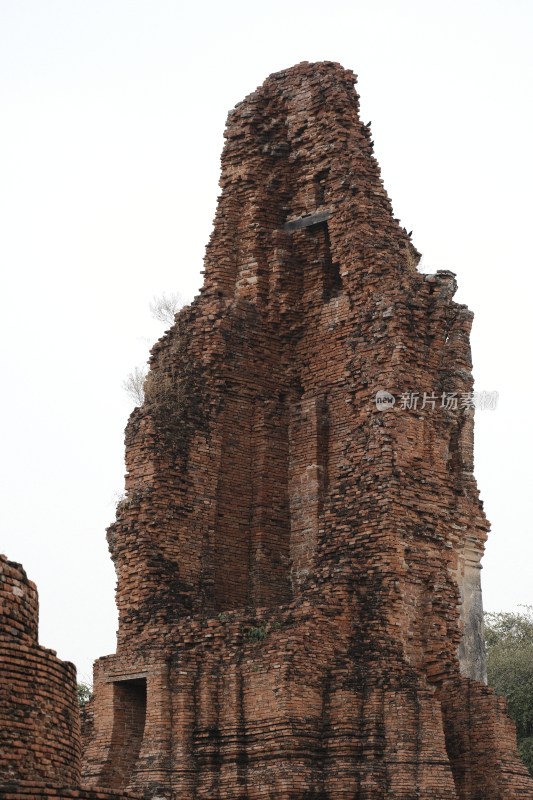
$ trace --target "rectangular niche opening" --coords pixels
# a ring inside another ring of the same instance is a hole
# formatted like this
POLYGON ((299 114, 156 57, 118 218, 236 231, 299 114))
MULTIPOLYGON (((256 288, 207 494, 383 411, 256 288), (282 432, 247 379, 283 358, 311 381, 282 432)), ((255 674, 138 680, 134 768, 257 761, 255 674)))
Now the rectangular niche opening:
POLYGON ((315 175, 314 180, 315 200, 317 208, 325 203, 325 196, 326 188, 330 170, 326 168, 321 171, 315 175))
POLYGON ((113 722, 111 743, 107 768, 105 772, 109 787, 113 789, 124 790, 132 783, 139 756, 144 735, 147 703, 147 683, 146 678, 136 678, 128 680, 113 681, 113 722))
POLYGON ((328 226, 328 222, 325 220, 312 225, 308 229, 309 235, 315 238, 317 242, 318 252, 318 260, 322 267, 322 296, 323 302, 327 303, 333 298, 339 295, 342 290, 342 280, 340 274, 340 268, 338 263, 333 261, 328 226))

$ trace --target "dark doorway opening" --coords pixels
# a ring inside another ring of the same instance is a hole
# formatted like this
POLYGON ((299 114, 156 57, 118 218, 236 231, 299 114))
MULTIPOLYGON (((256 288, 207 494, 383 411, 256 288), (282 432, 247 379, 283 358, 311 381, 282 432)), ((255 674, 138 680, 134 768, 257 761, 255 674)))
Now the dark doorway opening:
POLYGON ((106 785, 113 789, 123 790, 132 783, 140 752, 144 734, 147 700, 147 685, 146 678, 137 678, 129 680, 121 680, 113 683, 113 725, 110 752, 105 771, 106 785))

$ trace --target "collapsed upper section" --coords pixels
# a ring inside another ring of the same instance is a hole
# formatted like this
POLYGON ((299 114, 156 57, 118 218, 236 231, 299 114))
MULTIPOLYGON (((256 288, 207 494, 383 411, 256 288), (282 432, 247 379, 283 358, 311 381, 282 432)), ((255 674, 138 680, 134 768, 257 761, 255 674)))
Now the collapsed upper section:
POLYGON ((343 286, 349 290, 351 277, 356 277, 358 269, 372 270, 378 263, 383 270, 385 255, 387 265, 392 268, 413 269, 419 257, 405 232, 393 217, 391 206, 380 177, 380 169, 374 157, 369 127, 358 120, 359 99, 354 87, 356 75, 332 62, 304 63, 270 76, 265 83, 230 112, 225 133, 226 142, 222 157, 221 194, 212 236, 206 252, 206 280, 204 290, 226 298, 245 297, 253 301, 272 302, 279 293, 279 283, 272 280, 272 266, 297 232, 309 228, 321 231, 331 255, 334 291, 343 286), (334 228, 343 230, 342 244, 334 240, 330 228, 334 221, 334 228))

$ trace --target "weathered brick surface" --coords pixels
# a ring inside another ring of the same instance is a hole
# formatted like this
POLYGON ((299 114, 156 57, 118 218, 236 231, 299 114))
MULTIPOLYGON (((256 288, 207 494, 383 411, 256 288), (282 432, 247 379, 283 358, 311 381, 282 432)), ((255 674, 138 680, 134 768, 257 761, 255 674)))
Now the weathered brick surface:
POLYGON ((471 410, 434 407, 382 410, 374 402, 376 391, 467 394, 472 388, 469 335, 472 313, 453 302, 454 276, 447 271, 428 276, 417 273, 418 254, 394 216, 373 155, 369 128, 359 121, 353 74, 332 63, 304 64, 272 76, 229 115, 222 164, 221 195, 205 261, 205 282, 201 294, 153 349, 144 405, 132 414, 126 433, 127 494, 107 535, 118 578, 119 631, 117 653, 95 662, 95 694, 85 719, 84 785, 174 799, 291 800, 504 800, 533 797, 533 785, 517 755, 514 732, 502 702, 485 686, 480 613, 479 563, 488 528, 473 475, 471 410))
POLYGON ((332 63, 304 64, 271 77, 229 114, 222 164, 221 195, 205 261, 205 283, 200 295, 153 348, 144 405, 132 414, 126 432, 127 494, 107 535, 118 578, 117 597, 120 619, 117 654, 95 662, 94 727, 85 751, 85 780, 175 798, 324 798, 474 800, 533 797, 533 785, 517 755, 514 732, 501 701, 481 682, 484 671, 480 611, 479 563, 488 528, 473 476, 472 410, 439 408, 441 394, 472 392, 469 338, 471 311, 453 302, 454 274, 419 275, 418 254, 393 215, 373 156, 369 129, 359 121, 353 74, 332 63), (436 393, 437 408, 379 410, 373 400, 377 391, 436 393))
POLYGON ((19 565, 0 555, 0 783, 22 779, 32 779, 66 785, 78 785, 80 780, 80 746, 78 705, 76 699, 76 672, 73 664, 60 661, 53 651, 40 647, 37 642, 38 600, 36 588, 19 565))
MULTIPOLYGON (((23 781, 16 784, 0 784, 0 797, 4 800, 125 800, 125 794, 101 790, 86 790, 78 788, 64 788, 49 784, 36 783, 29 781, 23 781)), ((134 800, 141 796, 127 795, 128 800, 134 800)))
POLYGON ((54 652, 38 645, 38 597, 35 584, 29 580, 21 566, 0 555, 0 799, 5 800, 30 800, 68 798, 79 798, 83 800, 127 800, 126 795, 98 790, 80 790, 80 719, 76 689, 76 671, 73 664, 59 660, 54 652))

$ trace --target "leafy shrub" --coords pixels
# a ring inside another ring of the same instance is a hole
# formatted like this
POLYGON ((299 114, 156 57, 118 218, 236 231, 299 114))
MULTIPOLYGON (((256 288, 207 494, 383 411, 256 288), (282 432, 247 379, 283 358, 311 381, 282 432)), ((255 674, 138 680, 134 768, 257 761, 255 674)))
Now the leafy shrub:
POLYGON ((533 607, 525 606, 523 612, 502 612, 485 614, 485 633, 487 654, 488 682, 498 694, 506 697, 509 713, 516 725, 518 746, 522 758, 529 771, 533 776, 533 607))

